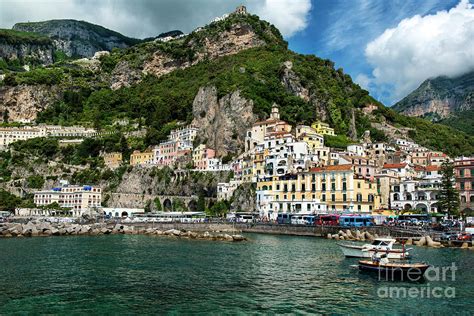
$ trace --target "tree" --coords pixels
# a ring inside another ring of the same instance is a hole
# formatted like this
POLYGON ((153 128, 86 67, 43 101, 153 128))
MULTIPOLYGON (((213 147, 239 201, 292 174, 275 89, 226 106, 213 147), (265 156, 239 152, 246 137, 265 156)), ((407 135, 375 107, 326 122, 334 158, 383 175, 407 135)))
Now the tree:
POLYGON ((198 195, 198 199, 196 209, 199 212, 205 212, 206 208, 204 196, 204 193, 201 189, 198 195))
POLYGON ((457 214, 459 210, 459 195, 454 185, 454 168, 452 163, 448 162, 444 162, 441 167, 441 172, 442 176, 441 187, 438 203, 440 210, 446 212, 448 216, 457 214))
POLYGON ((146 213, 152 212, 151 211, 151 200, 147 200, 144 210, 146 213))
POLYGON ((0 211, 5 211, 14 212, 15 208, 18 207, 21 202, 21 199, 7 191, 0 189, 0 211))
POLYGON ((175 198, 172 203, 173 206, 173 210, 177 212, 182 212, 187 211, 187 209, 183 201, 184 200, 178 199, 180 198, 175 198))
POLYGON ((207 214, 213 216, 223 216, 228 212, 229 208, 229 204, 226 200, 222 200, 217 202, 210 208, 206 210, 207 214))
POLYGON ((156 210, 159 212, 163 211, 162 210, 162 205, 158 197, 157 196, 154 200, 156 210))

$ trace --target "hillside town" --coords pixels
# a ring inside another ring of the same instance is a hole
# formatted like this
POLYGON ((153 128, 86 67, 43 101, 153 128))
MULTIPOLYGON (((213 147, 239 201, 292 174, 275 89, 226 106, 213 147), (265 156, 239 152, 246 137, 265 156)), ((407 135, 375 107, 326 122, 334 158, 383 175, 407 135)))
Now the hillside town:
MULTIPOLYGON (((241 184, 250 183, 255 187, 255 205, 254 214, 264 221, 276 221, 279 214, 381 214, 388 215, 403 211, 418 211, 424 213, 437 213, 441 211, 438 203, 442 177, 439 167, 448 160, 454 163, 456 187, 460 195, 460 210, 467 213, 472 209, 474 201, 472 174, 474 157, 449 157, 442 152, 429 150, 407 139, 398 138, 386 143, 372 143, 368 131, 360 142, 351 144, 344 150, 325 146, 325 135, 336 136, 335 131, 328 124, 318 121, 309 126, 303 125, 292 126, 281 119, 278 106, 274 104, 268 119, 254 123, 246 132, 244 152, 225 164, 214 148, 196 142, 199 126, 184 125, 170 132, 167 140, 143 151, 135 150, 130 156, 129 165, 137 168, 162 167, 199 172, 233 172, 229 182, 217 183, 217 201, 230 201, 234 192, 241 184)), ((102 207, 102 188, 86 184, 72 186, 63 180, 60 186, 49 190, 40 190, 34 193, 34 203, 41 208, 53 204, 70 210, 69 215, 78 216, 102 207)), ((59 137, 66 141, 81 141, 87 137, 99 137, 99 132, 90 128, 40 125, 33 127, 13 127, 0 129, 0 143, 5 149, 11 142, 38 137, 59 137)), ((113 170, 125 164, 121 152, 102 153, 105 166, 113 170)), ((40 210, 21 210, 18 214, 29 215, 56 214, 56 211, 40 210)), ((144 212, 142 208, 125 214, 144 212)))

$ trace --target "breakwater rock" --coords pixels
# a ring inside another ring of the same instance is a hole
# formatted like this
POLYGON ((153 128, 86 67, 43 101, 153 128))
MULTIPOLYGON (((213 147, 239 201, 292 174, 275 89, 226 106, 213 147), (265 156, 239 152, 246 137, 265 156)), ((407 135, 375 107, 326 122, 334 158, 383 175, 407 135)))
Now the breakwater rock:
POLYGON ((239 241, 243 241, 247 239, 239 234, 229 234, 218 231, 211 231, 199 232, 187 230, 170 229, 166 230, 162 230, 152 227, 148 228, 122 224, 99 223, 89 224, 61 223, 39 222, 31 221, 25 224, 17 223, 6 223, 0 224, 0 237, 28 237, 51 236, 80 235, 89 235, 94 236, 98 235, 121 234, 137 235, 138 234, 146 235, 167 236, 177 238, 199 239, 206 240, 239 241))
POLYGON ((339 230, 338 233, 334 234, 328 233, 327 235, 327 239, 346 240, 360 241, 364 241, 368 240, 371 241, 375 238, 380 237, 376 234, 373 235, 367 231, 360 232, 362 231, 358 230, 354 231, 356 232, 352 232, 352 231, 348 229, 346 230, 339 230))

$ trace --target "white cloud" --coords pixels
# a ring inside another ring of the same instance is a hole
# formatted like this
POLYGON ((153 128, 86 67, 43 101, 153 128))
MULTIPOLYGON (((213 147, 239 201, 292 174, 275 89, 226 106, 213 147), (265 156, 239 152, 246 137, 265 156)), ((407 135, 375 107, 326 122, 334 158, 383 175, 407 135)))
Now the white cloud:
POLYGON ((364 89, 368 90, 371 83, 371 79, 366 74, 360 73, 362 74, 357 75, 354 81, 358 84, 364 89))
MULTIPOLYGON (((394 28, 387 29, 378 37, 367 45, 365 52, 368 61, 374 68, 372 74, 372 84, 381 87, 388 84, 393 85, 394 89, 391 95, 391 99, 397 101, 419 86, 422 82, 428 78, 444 75, 453 77, 467 72, 474 69, 474 12, 473 5, 466 0, 462 0, 457 6, 447 11, 439 11, 435 14, 423 16, 417 15, 403 20, 394 28)), ((371 82, 365 82, 368 86, 371 82)))
POLYGON ((311 9, 311 0, 266 0, 255 7, 255 14, 259 15, 262 19, 267 20, 275 25, 285 37, 290 37, 296 33, 305 29, 308 25, 309 14, 311 9))

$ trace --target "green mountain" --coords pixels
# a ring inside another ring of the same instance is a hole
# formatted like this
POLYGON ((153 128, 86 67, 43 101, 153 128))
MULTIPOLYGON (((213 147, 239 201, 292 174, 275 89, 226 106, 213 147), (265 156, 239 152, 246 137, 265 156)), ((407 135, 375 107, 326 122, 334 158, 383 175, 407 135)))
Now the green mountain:
POLYGON ((453 127, 474 136, 474 70, 463 75, 453 78, 443 76, 424 81, 419 87, 398 103, 394 105, 393 109, 403 114, 411 116, 421 117, 453 127))
POLYGON ((53 42, 55 49, 63 52, 70 57, 89 57, 93 56, 95 52, 105 50, 109 51, 115 48, 125 48, 137 44, 141 40, 127 37, 121 34, 98 25, 82 21, 63 19, 65 20, 53 20, 38 22, 17 23, 13 26, 13 30, 18 31, 40 34, 50 38, 53 42))
POLYGON ((8 73, 1 90, 33 94, 41 92, 42 102, 28 108, 39 108, 35 111, 23 111, 16 100, 4 96, 0 103, 0 110, 8 120, 12 118, 35 119, 39 122, 66 124, 88 124, 103 128, 125 118, 147 128, 143 146, 155 144, 163 140, 177 121, 198 122, 202 130, 200 140, 218 148, 221 153, 232 156, 241 152, 245 130, 256 120, 268 117, 272 103, 279 104, 282 118, 293 124, 309 124, 316 120, 327 121, 341 136, 336 140, 327 140, 342 145, 358 139, 366 130, 370 130, 373 141, 380 141, 405 135, 426 146, 445 151, 451 155, 472 154, 474 150, 474 138, 443 125, 434 124, 426 120, 404 116, 374 100, 367 91, 362 89, 341 69, 335 69, 333 62, 310 55, 298 54, 289 50, 279 31, 275 27, 253 15, 232 14, 225 20, 212 23, 182 38, 167 42, 151 41, 116 50, 90 63, 63 62, 44 68, 38 68, 26 73, 8 73))

